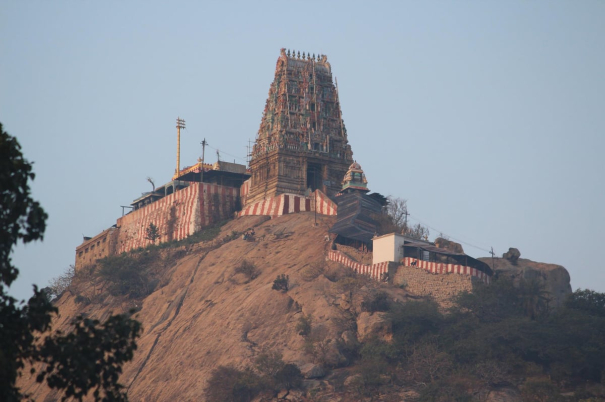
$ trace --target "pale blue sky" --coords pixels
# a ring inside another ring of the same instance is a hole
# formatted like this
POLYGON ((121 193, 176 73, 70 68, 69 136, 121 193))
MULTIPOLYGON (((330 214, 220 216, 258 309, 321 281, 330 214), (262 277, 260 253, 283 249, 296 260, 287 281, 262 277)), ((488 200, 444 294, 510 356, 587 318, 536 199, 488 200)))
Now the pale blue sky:
MULTIPOLYGON (((571 273, 573 289, 588 287, 605 293, 605 273, 601 255, 605 224, 604 148, 605 138, 605 1, 404 2, 302 1, 248 2, 146 2, 4 1, 0 5, 0 120, 8 132, 18 137, 37 174, 32 191, 50 215, 45 242, 19 248, 13 256, 22 274, 11 290, 18 298, 28 297, 32 282, 44 286, 75 260, 74 250, 84 235, 91 236, 114 224, 122 208, 150 188, 145 177, 152 176, 158 185, 170 180, 175 164, 175 120, 178 115, 188 122, 182 137, 181 163, 192 164, 201 153, 202 138, 225 153, 244 158, 248 139, 255 140, 280 47, 327 55, 339 84, 342 109, 355 159, 362 164, 372 190, 408 199, 413 224, 417 218, 433 227, 431 239, 441 232, 499 255, 512 246, 520 249, 523 258, 564 265, 571 273)), ((487 257, 487 252, 464 244, 466 253, 487 257)), ((212 149, 206 160, 215 161, 212 149)))

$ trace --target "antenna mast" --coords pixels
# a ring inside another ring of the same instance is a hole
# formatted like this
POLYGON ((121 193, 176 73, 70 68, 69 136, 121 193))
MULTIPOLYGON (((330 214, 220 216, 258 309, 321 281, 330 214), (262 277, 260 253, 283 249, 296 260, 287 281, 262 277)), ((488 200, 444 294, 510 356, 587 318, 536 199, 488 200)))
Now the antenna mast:
POLYGON ((185 129, 185 121, 184 119, 180 119, 180 117, 177 117, 177 126, 176 124, 177 132, 177 154, 176 171, 175 173, 178 177, 178 175, 180 171, 180 131, 181 129, 185 129))

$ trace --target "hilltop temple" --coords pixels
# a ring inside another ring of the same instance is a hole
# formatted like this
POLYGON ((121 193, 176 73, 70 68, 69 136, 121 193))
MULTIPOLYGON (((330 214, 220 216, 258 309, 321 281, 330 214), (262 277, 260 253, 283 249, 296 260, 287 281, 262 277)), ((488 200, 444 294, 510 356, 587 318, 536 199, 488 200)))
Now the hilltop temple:
POLYGON ((464 254, 441 249, 435 244, 396 233, 379 234, 378 220, 387 201, 380 193, 369 194, 368 183, 360 164, 354 161, 341 113, 337 86, 333 82, 331 68, 325 55, 318 56, 281 49, 251 157, 249 167, 219 160, 213 165, 204 162, 204 147, 198 163, 180 169, 180 129, 185 127, 185 120, 177 117, 177 167, 170 181, 156 188, 151 179, 152 191, 144 193, 123 209, 122 215, 114 225, 94 237, 86 237, 76 249, 76 270, 94 264, 99 259, 160 243, 180 241, 210 226, 231 218, 254 215, 277 217, 286 214, 309 212, 336 217, 327 237, 332 243, 326 257, 373 279, 406 286, 418 294, 431 296, 441 303, 448 303, 449 299, 463 290, 470 291, 477 280, 489 283, 493 273, 487 265, 464 254))
POLYGON ((306 55, 281 49, 255 144, 252 151, 250 165, 252 176, 246 200, 246 205, 282 194, 309 195, 311 191, 319 190, 330 197, 341 191, 341 181, 353 161, 351 148, 348 143, 346 131, 342 118, 337 88, 333 82, 330 63, 325 55, 306 55))

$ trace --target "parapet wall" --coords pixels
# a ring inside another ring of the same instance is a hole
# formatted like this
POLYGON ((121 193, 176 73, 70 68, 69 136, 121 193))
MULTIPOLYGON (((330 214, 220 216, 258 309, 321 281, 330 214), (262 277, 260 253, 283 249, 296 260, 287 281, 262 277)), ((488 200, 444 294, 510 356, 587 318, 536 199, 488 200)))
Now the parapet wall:
POLYGON ((339 263, 352 269, 357 273, 367 275, 373 279, 379 281, 389 280, 387 275, 389 271, 389 265, 395 263, 389 262, 383 262, 371 265, 367 265, 356 262, 352 260, 342 252, 335 250, 330 250, 328 254, 328 259, 339 263))
POLYGON ((430 262, 409 257, 405 257, 402 261, 404 266, 416 267, 421 268, 433 274, 441 274, 454 273, 462 275, 466 275, 478 278, 486 283, 490 283, 490 276, 487 274, 477 269, 467 266, 455 264, 448 264, 436 262, 430 262))

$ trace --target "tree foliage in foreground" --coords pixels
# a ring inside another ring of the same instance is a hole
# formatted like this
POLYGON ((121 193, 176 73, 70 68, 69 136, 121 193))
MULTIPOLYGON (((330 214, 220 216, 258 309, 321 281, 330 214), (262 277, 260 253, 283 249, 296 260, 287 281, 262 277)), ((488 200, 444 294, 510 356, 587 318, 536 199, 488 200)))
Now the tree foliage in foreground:
POLYGON ((51 303, 47 293, 34 287, 34 295, 25 303, 20 303, 6 292, 18 275, 18 269, 12 265, 10 256, 13 248, 19 241, 26 243, 36 240, 42 240, 46 225, 47 215, 38 202, 32 199, 28 182, 35 178, 31 164, 24 158, 18 140, 4 131, 0 122, 0 394, 5 402, 19 401, 27 397, 15 384, 26 364, 31 364, 31 374, 37 374, 36 382, 45 382, 49 387, 63 392, 62 401, 72 398, 79 401, 92 390, 95 401, 127 401, 127 396, 118 380, 124 362, 131 360, 141 328, 139 323, 123 315, 112 316, 104 323, 79 317, 74 320, 74 331, 66 334, 60 332, 50 333, 53 316, 59 312, 51 303))

